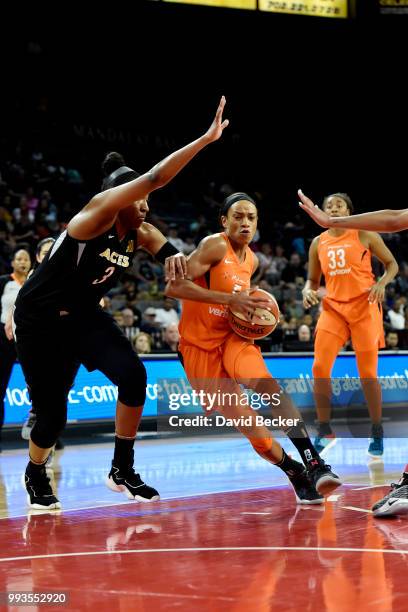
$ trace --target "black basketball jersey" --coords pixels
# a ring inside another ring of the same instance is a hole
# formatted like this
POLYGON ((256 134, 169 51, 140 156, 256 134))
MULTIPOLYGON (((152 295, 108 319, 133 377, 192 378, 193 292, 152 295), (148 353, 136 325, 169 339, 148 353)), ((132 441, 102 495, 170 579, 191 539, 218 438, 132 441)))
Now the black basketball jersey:
POLYGON ((50 315, 57 315, 62 311, 74 314, 88 313, 97 308, 101 299, 117 282, 121 274, 130 268, 137 244, 137 230, 130 230, 121 241, 114 225, 110 230, 95 238, 83 241, 72 238, 66 230, 60 235, 43 261, 21 288, 16 301, 16 316, 20 319, 31 320, 42 319, 50 315))

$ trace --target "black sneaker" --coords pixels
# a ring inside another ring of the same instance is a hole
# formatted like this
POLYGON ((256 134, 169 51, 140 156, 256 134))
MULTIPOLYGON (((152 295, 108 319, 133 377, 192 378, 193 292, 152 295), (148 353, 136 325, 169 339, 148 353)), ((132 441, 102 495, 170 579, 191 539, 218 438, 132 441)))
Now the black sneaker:
POLYGON ((112 491, 119 492, 124 492, 128 499, 134 500, 138 502, 147 502, 158 501, 160 497, 159 493, 154 488, 147 485, 142 481, 139 474, 135 472, 132 466, 129 466, 125 469, 117 467, 112 463, 112 468, 106 480, 106 484, 112 491))
POLYGON ((331 471, 331 466, 326 464, 322 458, 316 458, 309 462, 308 475, 315 486, 318 493, 325 496, 329 495, 333 491, 342 484, 341 480, 336 474, 331 471))
POLYGON ((309 477, 306 469, 301 473, 288 477, 291 484, 294 490, 297 503, 300 504, 322 504, 324 501, 324 497, 318 493, 312 481, 309 477))
POLYGON ((45 509, 51 510, 61 508, 61 504, 57 498, 53 493, 50 483, 50 479, 47 475, 45 465, 38 470, 30 470, 30 465, 28 465, 25 474, 25 487, 28 494, 27 501, 30 508, 42 510, 45 509))
POLYGON ((391 491, 384 497, 375 504, 373 505, 372 510, 374 516, 379 517, 385 517, 406 514, 408 513, 408 472, 404 472, 399 482, 391 484, 391 491))

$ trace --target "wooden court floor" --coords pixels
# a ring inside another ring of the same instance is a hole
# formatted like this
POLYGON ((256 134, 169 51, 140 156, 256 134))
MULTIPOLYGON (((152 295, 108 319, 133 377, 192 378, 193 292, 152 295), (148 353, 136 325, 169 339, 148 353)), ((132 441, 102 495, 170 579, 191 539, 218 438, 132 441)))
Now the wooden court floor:
POLYGON ((228 437, 212 439, 180 439, 168 441, 141 441, 137 443, 137 466, 143 478, 161 491, 162 501, 143 505, 131 502, 107 489, 104 484, 111 456, 112 443, 68 446, 58 454, 53 481, 64 508, 61 512, 27 512, 21 478, 26 459, 24 451, 10 450, 0 456, 0 610, 43 610, 44 605, 6 606, 5 593, 57 594, 66 601, 45 606, 49 610, 119 610, 269 611, 277 607, 293 611, 316 610, 338 612, 376 610, 398 612, 407 610, 408 587, 403 578, 408 563, 408 519, 374 519, 369 506, 386 492, 389 481, 397 478, 408 457, 408 442, 400 439, 387 439, 384 462, 367 463, 366 440, 339 440, 326 457, 346 483, 321 506, 305 507, 296 506, 293 493, 278 470, 256 456, 241 437, 228 437))

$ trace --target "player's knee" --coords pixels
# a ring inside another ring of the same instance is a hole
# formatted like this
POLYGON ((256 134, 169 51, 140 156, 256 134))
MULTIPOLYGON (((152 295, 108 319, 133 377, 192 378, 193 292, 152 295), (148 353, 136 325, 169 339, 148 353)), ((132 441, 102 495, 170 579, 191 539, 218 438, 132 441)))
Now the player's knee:
POLYGON ((270 451, 272 447, 272 438, 265 438, 257 437, 255 438, 249 438, 249 440, 255 451, 260 454, 270 451))
POLYGON ((53 446, 65 427, 66 423, 66 413, 64 410, 64 414, 54 414, 51 418, 42 416, 37 414, 37 418, 34 426, 31 432, 31 439, 35 444, 41 448, 49 448, 53 446))
POLYGON ((369 380, 376 379, 378 375, 378 354, 377 350, 373 350, 375 351, 356 352, 357 363, 360 379, 365 380, 369 380))
POLYGON ((146 395, 146 390, 147 376, 145 367, 138 357, 135 356, 135 360, 129 360, 121 372, 117 382, 118 388, 118 398, 120 401, 128 406, 140 406, 145 403, 146 395))
POLYGON ((360 378, 362 381, 367 380, 371 380, 375 379, 376 381, 378 374, 377 368, 376 366, 370 367, 366 367, 368 366, 362 367, 360 365, 359 370, 359 374, 360 378))
POLYGON ((312 368, 312 373, 314 378, 330 378, 330 374, 331 374, 330 370, 327 366, 327 364, 325 364, 323 359, 317 359, 315 358, 312 368))

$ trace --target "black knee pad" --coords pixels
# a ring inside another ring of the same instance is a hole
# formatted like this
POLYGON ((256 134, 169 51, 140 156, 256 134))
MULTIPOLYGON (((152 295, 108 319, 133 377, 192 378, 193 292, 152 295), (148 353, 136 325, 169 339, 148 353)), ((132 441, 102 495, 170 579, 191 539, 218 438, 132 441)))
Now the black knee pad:
POLYGON ((64 391, 57 387, 50 385, 46 393, 42 387, 31 389, 31 396, 33 407, 33 411, 36 417, 36 420, 30 435, 32 441, 41 448, 48 448, 52 447, 65 427, 67 418, 67 397, 64 391))
POLYGON ((66 413, 62 414, 58 414, 51 416, 49 413, 46 417, 42 417, 37 414, 37 418, 30 435, 32 441, 41 448, 49 448, 53 446, 63 430, 64 430, 66 423, 66 413))
POLYGON ((146 398, 146 390, 147 376, 145 367, 136 354, 133 359, 129 359, 121 370, 116 383, 118 387, 118 399, 126 405, 134 407, 144 405, 146 398))

